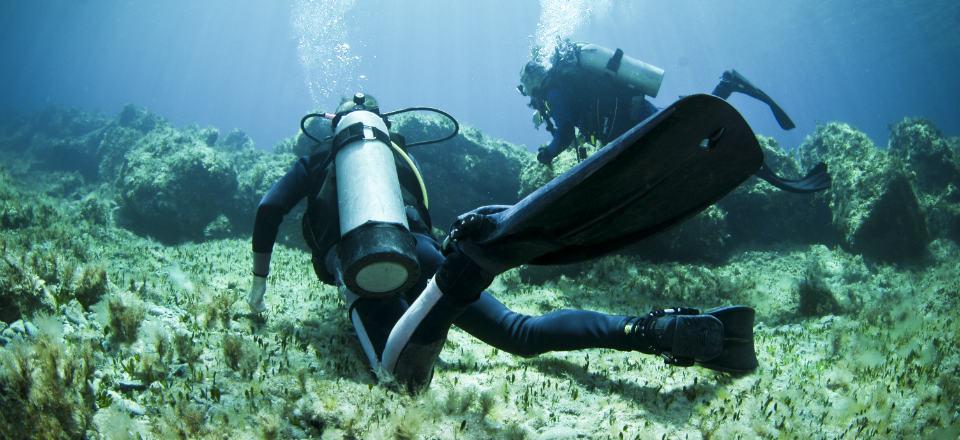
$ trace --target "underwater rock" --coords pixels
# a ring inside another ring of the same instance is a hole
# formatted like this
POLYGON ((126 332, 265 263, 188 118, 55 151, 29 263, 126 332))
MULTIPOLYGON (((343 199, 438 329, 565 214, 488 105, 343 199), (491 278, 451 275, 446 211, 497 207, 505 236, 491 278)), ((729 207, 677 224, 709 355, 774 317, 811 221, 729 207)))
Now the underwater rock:
POLYGON ((916 186, 920 203, 927 217, 927 226, 932 236, 947 238, 960 242, 960 178, 960 154, 930 121, 918 118, 906 118, 891 128, 890 147, 891 154, 907 164, 916 186))
POLYGON ((820 316, 839 313, 841 309, 839 304, 835 297, 827 285, 820 280, 808 278, 799 282, 798 289, 799 302, 797 311, 798 315, 805 317, 820 316))
POLYGON ((801 165, 806 169, 821 161, 826 162, 833 178, 832 187, 826 193, 832 213, 832 223, 839 232, 844 246, 871 258, 891 262, 915 260, 926 255, 926 245, 930 239, 917 196, 900 162, 883 151, 877 149, 865 134, 843 123, 831 123, 820 127, 804 141, 799 150, 801 165))
MULTIPOLYGON (((273 154, 253 149, 246 149, 232 156, 231 160, 235 169, 238 170, 237 179, 237 190, 231 202, 232 206, 227 212, 235 231, 247 233, 252 230, 256 209, 261 199, 269 190, 291 167, 298 158, 291 153, 277 153, 273 154)), ((286 216, 290 219, 300 220, 299 209, 286 216)), ((299 236, 299 229, 291 233, 281 233, 280 237, 290 235, 299 236)), ((284 221, 283 226, 288 227, 290 222, 284 221)), ((300 222, 295 222, 298 227, 300 222)))
MULTIPOLYGON (((46 282, 29 268, 26 260, 28 256, 10 255, 3 255, 0 265, 0 320, 7 322, 13 322, 39 311, 50 311, 54 309, 55 301, 53 297, 45 286, 46 282)), ((33 256, 28 257, 32 260, 33 256)))
POLYGON ((204 229, 203 234, 204 239, 208 240, 229 238, 234 235, 229 219, 225 215, 221 214, 207 225, 204 229))
POLYGON ((889 143, 889 150, 892 156, 896 157, 908 165, 910 170, 914 174, 918 191, 933 193, 942 191, 951 183, 955 184, 960 182, 960 159, 958 159, 956 150, 952 149, 937 127, 931 121, 921 118, 905 118, 891 128, 891 133, 889 143))
POLYGON ((39 335, 39 331, 35 325, 28 321, 25 321, 21 319, 14 322, 2 331, 2 337, 8 340, 26 339, 36 337, 39 335))
MULTIPOLYGON (((458 215, 483 205, 500 204, 514 204, 519 198, 521 169, 524 165, 535 162, 532 155, 516 145, 484 136, 479 130, 461 125, 461 131, 456 137, 441 143, 414 147, 410 149, 411 155, 421 166, 430 201, 429 211, 434 225, 446 231, 458 215)), ((397 131, 405 137, 408 143, 440 138, 448 134, 451 128, 443 119, 414 114, 393 116, 391 131, 397 131)))
MULTIPOLYGON (((780 190, 754 175, 716 204, 726 212, 726 223, 733 246, 761 244, 767 245, 781 242, 834 244, 839 238, 831 224, 831 215, 827 198, 819 194, 796 194, 780 190)), ((793 158, 771 137, 758 136, 767 166, 778 175, 790 179, 804 176, 804 172, 793 158)))
POLYGON ((220 141, 219 146, 223 149, 229 151, 240 151, 254 148, 254 142, 243 130, 235 129, 226 135, 227 136, 220 141))
POLYGON ((50 170, 63 171, 77 171, 87 178, 94 178, 98 175, 99 157, 99 147, 104 129, 109 123, 108 119, 98 114, 72 109, 51 108, 41 112, 34 117, 30 127, 32 135, 30 139, 29 153, 40 167, 50 170))
MULTIPOLYGON (((294 137, 283 141, 275 148, 275 152, 280 153, 291 153, 298 157, 307 156, 313 153, 318 143, 307 137, 301 132, 294 137)), ((333 135, 333 132, 330 121, 322 118, 311 118, 306 125, 307 130, 314 138, 322 140, 333 135)))
POLYGON ((960 203, 949 201, 956 198, 960 191, 955 185, 951 184, 941 197, 931 196, 921 196, 921 202, 927 213, 927 224, 931 234, 935 237, 941 237, 950 239, 960 244, 960 203))
POLYGON ((117 119, 117 122, 121 127, 133 129, 145 134, 159 127, 167 126, 167 122, 161 117, 150 112, 145 108, 133 105, 127 105, 122 110, 117 119))
POLYGON ((731 251, 730 234, 728 228, 727 212, 716 205, 712 205, 695 216, 663 232, 647 238, 623 250, 622 253, 633 254, 654 262, 670 261, 691 262, 695 261, 704 262, 719 262, 725 259, 731 251))
POLYGON ((29 140, 33 133, 32 127, 29 121, 29 117, 23 114, 17 113, 5 112, 0 115, 0 151, 7 151, 17 153, 21 153, 29 147, 29 140))
POLYGON ((127 165, 121 169, 116 185, 120 221, 129 229, 168 242, 201 239, 206 226, 231 205, 237 185, 236 173, 222 154, 206 145, 204 140, 188 136, 172 128, 166 127, 149 132, 127 156, 127 165))

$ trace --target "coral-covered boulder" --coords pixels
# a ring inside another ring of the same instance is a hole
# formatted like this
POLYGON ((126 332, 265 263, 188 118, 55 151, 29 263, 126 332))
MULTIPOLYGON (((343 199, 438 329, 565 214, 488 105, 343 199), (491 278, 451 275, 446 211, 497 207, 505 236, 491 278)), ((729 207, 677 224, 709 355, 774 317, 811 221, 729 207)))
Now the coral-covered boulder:
POLYGON ((729 231, 728 213, 716 205, 712 205, 697 215, 659 234, 649 237, 626 249, 622 252, 636 255, 650 261, 710 262, 715 263, 723 261, 729 254, 731 250, 731 237, 729 231))
POLYGON ((155 129, 169 129, 170 125, 166 120, 142 107, 127 104, 118 115, 103 131, 98 145, 99 173, 100 179, 111 183, 117 180, 121 170, 127 163, 126 154, 139 144, 142 138, 155 129))
POLYGON ((832 215, 832 222, 839 232, 843 243, 849 248, 868 257, 886 261, 904 261, 918 258, 926 254, 926 245, 930 240, 921 208, 912 184, 899 161, 885 152, 876 148, 866 135, 846 124, 831 123, 820 127, 804 141, 799 150, 801 166, 808 168, 820 161, 826 162, 833 177, 833 184, 827 195, 832 215))
POLYGON ((236 173, 222 154, 205 144, 207 140, 187 135, 169 127, 164 127, 150 132, 138 142, 135 148, 126 154, 126 163, 120 171, 116 182, 117 198, 121 223, 131 229, 167 242, 174 242, 202 238, 205 227, 232 204, 237 186, 236 173))

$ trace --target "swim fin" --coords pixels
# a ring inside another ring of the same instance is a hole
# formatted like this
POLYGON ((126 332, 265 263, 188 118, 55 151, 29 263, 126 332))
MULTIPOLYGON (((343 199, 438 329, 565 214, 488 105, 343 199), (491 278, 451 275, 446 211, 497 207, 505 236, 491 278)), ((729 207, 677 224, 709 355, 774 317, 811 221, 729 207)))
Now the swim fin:
POLYGON ((768 95, 760 89, 752 84, 742 75, 735 70, 729 70, 724 72, 721 78, 721 82, 717 85, 712 93, 714 95, 726 99, 734 92, 739 92, 765 103, 770 107, 779 125, 785 130, 790 130, 795 128, 795 124, 782 108, 768 95))
POLYGON ((670 309, 651 311, 647 316, 640 319, 631 330, 631 334, 637 335, 641 345, 639 352, 661 355, 667 364, 679 366, 691 366, 695 364, 717 371, 739 374, 747 373, 756 369, 758 365, 754 347, 753 328, 755 313, 752 308, 744 306, 727 306, 708 310, 702 313, 698 309, 677 307, 670 309))
POLYGON ((755 314, 754 309, 744 306, 725 306, 704 311, 704 315, 710 315, 720 320, 723 325, 723 349, 720 355, 710 360, 697 362, 700 366, 719 371, 740 374, 751 372, 759 366, 755 351, 753 329, 755 314))
POLYGON ((817 192, 829 188, 831 184, 831 177, 828 172, 826 164, 822 162, 812 168, 805 177, 797 180, 785 179, 779 177, 765 164, 757 171, 756 175, 774 186, 782 190, 795 193, 808 193, 817 192))
POLYGON ((498 209, 482 208, 462 216, 454 226, 454 230, 466 218, 479 214, 485 219, 483 227, 457 242, 459 249, 491 273, 499 273, 522 264, 560 264, 586 260, 615 250, 662 231, 700 212, 734 189, 757 171, 762 165, 763 155, 755 135, 743 118, 729 103, 715 96, 700 94, 685 97, 632 128, 585 160, 512 206, 498 209))

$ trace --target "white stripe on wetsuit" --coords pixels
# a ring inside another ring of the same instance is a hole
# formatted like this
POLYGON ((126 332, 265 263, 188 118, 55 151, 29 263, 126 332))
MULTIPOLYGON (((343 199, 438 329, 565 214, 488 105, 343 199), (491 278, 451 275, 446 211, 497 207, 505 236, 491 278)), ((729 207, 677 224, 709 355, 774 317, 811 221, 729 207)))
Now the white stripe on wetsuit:
POLYGON ((360 297, 341 284, 339 290, 349 311, 350 317, 354 327, 356 335, 372 369, 375 371, 379 368, 380 363, 377 356, 371 341, 359 314, 353 305, 360 297))
POLYGON ((391 330, 382 357, 382 365, 384 369, 392 374, 395 370, 399 358, 414 332, 443 295, 433 277, 421 294, 405 312, 391 330))

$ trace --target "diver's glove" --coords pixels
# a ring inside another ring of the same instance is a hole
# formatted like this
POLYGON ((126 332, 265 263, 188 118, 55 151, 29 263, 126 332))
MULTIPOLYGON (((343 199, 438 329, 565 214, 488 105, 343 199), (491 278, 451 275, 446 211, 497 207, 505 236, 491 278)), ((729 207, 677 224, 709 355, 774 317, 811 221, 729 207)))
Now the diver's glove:
POLYGON ((247 301, 252 313, 259 314, 265 311, 266 307, 264 303, 264 297, 266 290, 266 277, 254 274, 249 292, 247 301))
POLYGON ((473 239, 481 238, 492 232, 496 225, 488 216, 508 209, 509 205, 491 205, 481 207, 460 216, 455 221, 451 227, 449 235, 444 241, 441 249, 446 259, 437 271, 436 278, 437 285, 443 292, 457 295, 463 301, 473 301, 485 289, 490 285, 498 273, 495 269, 483 267, 459 250, 460 243, 473 239))
POLYGON ((253 252, 252 256, 253 264, 253 277, 248 295, 248 304, 251 310, 255 314, 261 314, 266 308, 263 300, 266 290, 266 279, 269 272, 270 263, 272 252, 253 252))
POLYGON ((448 255, 456 249, 456 245, 459 241, 473 239, 484 236, 492 232, 496 225, 488 216, 498 213, 510 208, 512 205, 487 205, 475 209, 459 216, 457 218, 451 226, 449 234, 444 241, 440 249, 444 255, 448 255))

